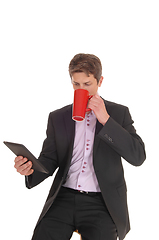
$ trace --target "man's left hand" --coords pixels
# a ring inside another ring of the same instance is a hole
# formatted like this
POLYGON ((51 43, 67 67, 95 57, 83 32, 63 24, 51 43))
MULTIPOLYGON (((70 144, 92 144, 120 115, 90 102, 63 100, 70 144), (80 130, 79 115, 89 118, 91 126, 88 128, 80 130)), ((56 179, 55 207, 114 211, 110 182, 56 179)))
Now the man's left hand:
POLYGON ((91 108, 96 116, 99 122, 103 125, 105 125, 105 124, 108 120, 110 116, 109 115, 107 111, 103 100, 100 96, 96 94, 96 95, 93 96, 90 100, 88 104, 88 108, 91 108))

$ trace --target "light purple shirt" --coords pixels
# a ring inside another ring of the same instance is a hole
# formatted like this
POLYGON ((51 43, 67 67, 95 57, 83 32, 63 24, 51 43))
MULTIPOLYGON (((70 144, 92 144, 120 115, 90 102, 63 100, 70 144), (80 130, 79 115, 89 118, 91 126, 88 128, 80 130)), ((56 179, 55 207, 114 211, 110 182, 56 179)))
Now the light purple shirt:
POLYGON ((93 111, 87 114, 86 114, 85 118, 86 119, 81 122, 76 122, 75 129, 75 136, 73 152, 70 168, 67 176, 66 183, 62 186, 78 190, 80 190, 88 192, 100 192, 100 190, 96 176, 94 171, 93 162, 93 147, 94 139, 96 124, 96 120, 97 120, 95 115, 93 111))

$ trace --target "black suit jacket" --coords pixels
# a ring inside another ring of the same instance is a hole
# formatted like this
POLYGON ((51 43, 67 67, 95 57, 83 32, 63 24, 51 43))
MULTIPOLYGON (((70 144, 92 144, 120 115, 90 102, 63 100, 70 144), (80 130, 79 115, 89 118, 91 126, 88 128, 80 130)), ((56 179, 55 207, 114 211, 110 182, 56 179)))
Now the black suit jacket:
MULTIPOLYGON (((119 238, 122 240, 130 229, 129 218, 127 204, 127 189, 124 177, 123 166, 122 167, 121 157, 123 158, 131 164, 135 166, 141 165, 144 161, 146 157, 145 155, 144 144, 140 137, 136 134, 136 130, 133 126, 133 121, 130 115, 128 108, 124 106, 110 102, 104 100, 110 118, 104 126, 97 121, 95 135, 93 150, 93 162, 95 171, 105 203, 117 227, 119 238)), ((37 224, 38 224, 51 206, 67 176, 72 156, 75 131, 75 123, 72 119, 72 105, 68 105, 63 108, 50 113, 48 121, 47 132, 47 137, 44 141, 42 151, 39 157, 39 161, 49 170, 49 175, 34 171, 33 174, 26 178, 26 185, 28 188, 32 188, 54 173, 54 172, 58 167, 58 171, 55 177, 45 204, 37 224)))

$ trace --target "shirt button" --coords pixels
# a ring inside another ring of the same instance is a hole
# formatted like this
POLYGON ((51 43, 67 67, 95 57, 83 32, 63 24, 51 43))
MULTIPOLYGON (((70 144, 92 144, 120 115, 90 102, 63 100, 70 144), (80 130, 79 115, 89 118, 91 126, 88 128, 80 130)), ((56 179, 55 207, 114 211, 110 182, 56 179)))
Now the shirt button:
POLYGON ((87 164, 87 162, 84 162, 84 164, 87 164))
POLYGON ((78 185, 78 187, 81 187, 81 185, 78 185))
POLYGON ((82 174, 83 173, 86 171, 82 170, 82 174))
POLYGON ((88 127, 90 124, 87 124, 88 127))
POLYGON ((86 148, 86 150, 89 150, 89 148, 86 148))

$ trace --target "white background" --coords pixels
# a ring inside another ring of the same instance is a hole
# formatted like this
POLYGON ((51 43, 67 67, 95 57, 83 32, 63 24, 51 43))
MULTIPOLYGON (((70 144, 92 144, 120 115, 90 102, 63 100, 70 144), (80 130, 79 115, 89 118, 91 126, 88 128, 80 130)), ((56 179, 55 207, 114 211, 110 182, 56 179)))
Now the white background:
MULTIPOLYGON (((10 238, 18 240, 30 240, 33 230, 43 206, 53 179, 51 177, 32 190, 25 189, 24 177, 18 174, 14 168, 14 154, 3 144, 3 140, 22 143, 32 151, 34 155, 38 158, 44 138, 49 112, 73 102, 73 92, 68 71, 68 65, 73 56, 78 53, 91 53, 97 55, 102 60, 104 81, 99 93, 105 99, 125 105, 129 107, 137 132, 143 139, 146 145, 147 161, 139 168, 134 167, 123 161, 128 190, 128 201, 131 224, 131 232, 127 235, 126 240, 157 239, 158 235, 159 194, 158 161, 158 112, 159 48, 159 9, 157 0, 124 0, 111 1, 67 0, 50 1, 34 0, 0 0, 0 97, 1 110, 0 125, 0 141, 1 165, 0 183, 1 195, 0 199, 1 225, 1 236, 6 240, 10 238)), ((79 235, 75 234, 72 239, 79 239, 79 235)))

